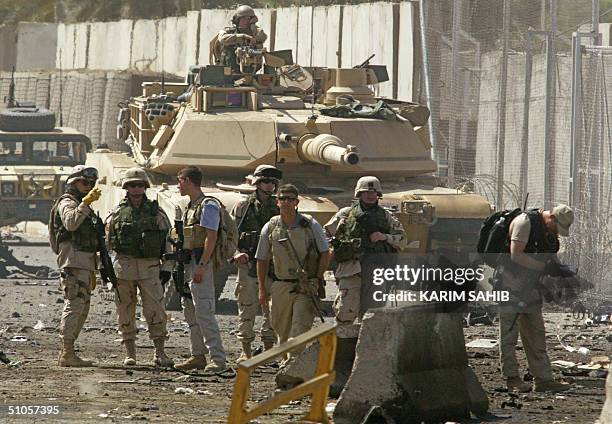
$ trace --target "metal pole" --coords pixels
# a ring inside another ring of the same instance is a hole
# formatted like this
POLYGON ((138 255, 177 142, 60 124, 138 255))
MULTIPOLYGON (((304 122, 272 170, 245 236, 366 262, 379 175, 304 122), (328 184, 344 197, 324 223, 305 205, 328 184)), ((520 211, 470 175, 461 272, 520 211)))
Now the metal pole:
POLYGON ((531 88, 533 62, 532 43, 533 33, 528 30, 527 37, 525 63, 525 88, 524 95, 523 118, 523 123, 521 144, 520 179, 520 198, 525 199, 528 189, 528 174, 529 170, 528 165, 529 154, 528 150, 529 140, 529 123, 531 88))
POLYGON ((568 192, 569 202, 569 206, 574 206, 577 202, 575 190, 578 182, 577 178, 576 148, 577 148, 578 119, 579 89, 579 77, 581 74, 580 64, 581 60, 580 34, 576 33, 572 39, 572 81, 571 124, 570 162, 569 188, 568 192))
POLYGON ((552 36, 549 32, 546 39, 546 74, 545 109, 544 144, 544 158, 543 162, 544 176, 544 207, 549 208, 551 202, 550 195, 550 169, 552 165, 551 160, 551 119, 553 114, 552 111, 552 101, 553 77, 554 73, 553 66, 553 47, 552 36))
POLYGON ((504 0, 503 7, 503 44, 501 70, 501 77, 499 97, 498 122, 498 135, 497 158, 497 194, 496 205, 499 211, 504 208, 503 200, 504 182, 505 141, 506 111, 507 81, 509 38, 510 14, 510 0, 504 0))
POLYGON ((600 0, 592 0, 592 32, 594 35, 594 44, 599 45, 601 44, 601 36, 599 33, 599 22, 600 4, 600 0))
POLYGON ((430 138, 432 145, 432 159, 439 165, 439 158, 438 152, 439 146, 437 132, 437 126, 435 122, 436 118, 436 112, 434 108, 432 97, 432 91, 430 75, 428 47, 427 20, 428 12, 427 8, 428 4, 428 0, 419 0, 420 29, 423 73, 426 96, 427 103, 430 113, 430 118, 428 121, 428 126, 430 138))

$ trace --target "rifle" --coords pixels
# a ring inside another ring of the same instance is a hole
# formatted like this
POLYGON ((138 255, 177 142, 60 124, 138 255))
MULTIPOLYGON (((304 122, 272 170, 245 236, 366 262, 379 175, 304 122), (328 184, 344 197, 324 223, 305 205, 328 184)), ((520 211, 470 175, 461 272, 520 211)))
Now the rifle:
POLYGON ((112 260, 106 247, 105 232, 105 227, 98 213, 92 217, 92 220, 96 229, 98 250, 100 257, 101 264, 100 273, 102 279, 105 284, 111 284, 116 294, 118 301, 121 301, 117 285, 118 281, 113 267, 112 260))
MULTIPOLYGON (((300 268, 297 272, 298 285, 302 285, 303 287, 307 287, 307 294, 310 298, 314 306, 316 312, 320 319, 323 324, 325 322, 324 317, 319 305, 318 300, 315 296, 314 292, 310 289, 308 280, 309 280, 307 273, 304 268, 302 261, 300 261, 299 256, 291 239, 287 235, 287 237, 277 240, 281 243, 288 242, 291 249, 300 268)), ((295 289, 291 291, 291 292, 295 292, 295 289)))
POLYGON ((4 97, 4 101, 7 109, 10 108, 18 107, 19 105, 16 100, 15 97, 15 82, 14 80, 15 66, 12 67, 10 86, 9 84, 9 95, 4 97))
POLYGON ((176 289, 181 297, 191 297, 191 294, 185 290, 185 264, 189 263, 191 259, 191 254, 184 249, 184 239, 183 222, 181 218, 180 209, 176 208, 175 229, 177 236, 176 240, 172 240, 170 241, 173 247, 173 253, 167 253, 163 255, 165 260, 175 260, 175 269, 172 274, 176 289))
POLYGON ((354 68, 364 68, 368 66, 371 59, 375 57, 375 54, 372 54, 363 62, 358 65, 354 66, 354 68))

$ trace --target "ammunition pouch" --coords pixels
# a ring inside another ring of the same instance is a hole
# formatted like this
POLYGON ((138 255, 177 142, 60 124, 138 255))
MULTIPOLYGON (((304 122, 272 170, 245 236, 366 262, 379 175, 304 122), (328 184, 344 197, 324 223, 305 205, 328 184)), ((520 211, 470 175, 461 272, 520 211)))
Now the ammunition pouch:
POLYGON ((332 238, 331 243, 334 250, 334 257, 337 262, 344 262, 355 259, 359 259, 361 255, 360 242, 362 241, 359 239, 353 239, 350 241, 342 241, 336 238, 332 238))
POLYGON ((184 249, 189 250, 194 250, 198 248, 202 248, 204 246, 204 242, 206 238, 206 229, 197 223, 193 225, 184 227, 183 234, 184 232, 184 249))

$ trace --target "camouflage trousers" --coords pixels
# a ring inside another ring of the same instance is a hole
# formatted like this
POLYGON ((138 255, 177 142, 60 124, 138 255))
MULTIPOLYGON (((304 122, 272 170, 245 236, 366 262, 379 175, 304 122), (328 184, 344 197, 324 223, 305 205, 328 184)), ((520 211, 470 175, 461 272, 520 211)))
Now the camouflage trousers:
POLYGON ((338 283, 338 291, 334 301, 333 307, 335 314, 336 320, 339 326, 345 325, 352 325, 356 318, 361 318, 362 314, 360 314, 361 300, 361 276, 358 274, 348 277, 340 277, 338 283))
POLYGON ((147 322, 150 340, 165 339, 167 335, 166 325, 167 319, 164 304, 164 293, 163 288, 158 278, 153 278, 138 280, 129 280, 119 279, 117 287, 120 300, 116 298, 115 300, 118 318, 119 331, 124 342, 128 340, 135 340, 137 332, 136 321, 137 291, 139 291, 142 302, 143 314, 147 322))
POLYGON ((64 294, 64 306, 60 324, 60 337, 64 340, 76 340, 84 325, 90 308, 90 301, 91 293, 94 287, 95 275, 93 271, 75 268, 62 268, 61 273, 60 282, 61 288, 64 294))
MULTIPOLYGON (((239 313, 239 326, 237 335, 238 339, 244 342, 252 342, 255 338, 254 328, 256 315, 259 307, 258 286, 257 278, 248 275, 249 265, 238 264, 238 270, 237 283, 235 292, 239 313)), ((266 342, 275 343, 277 338, 276 334, 272 328, 269 311, 263 311, 263 321, 259 331, 262 342, 266 342)), ((266 278, 266 289, 267 293, 271 293, 272 279, 266 278)))
POLYGON ((528 362, 530 373, 535 377, 536 381, 548 381, 553 379, 550 362, 546 350, 546 339, 544 322, 541 310, 537 311, 528 313, 506 313, 500 312, 499 322, 500 324, 500 356, 502 372, 505 377, 519 377, 519 369, 516 354, 516 348, 518 341, 519 333, 528 362))

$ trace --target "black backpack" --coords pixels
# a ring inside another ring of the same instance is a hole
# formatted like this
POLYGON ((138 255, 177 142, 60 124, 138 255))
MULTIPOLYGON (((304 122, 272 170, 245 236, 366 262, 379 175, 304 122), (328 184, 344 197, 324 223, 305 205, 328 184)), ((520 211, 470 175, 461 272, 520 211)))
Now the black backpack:
POLYGON ((506 210, 494 213, 484 220, 481 227, 477 247, 477 251, 485 263, 491 267, 495 267, 501 254, 508 254, 510 250, 509 247, 509 227, 513 219, 523 212, 521 208, 517 208, 512 210, 506 210))

